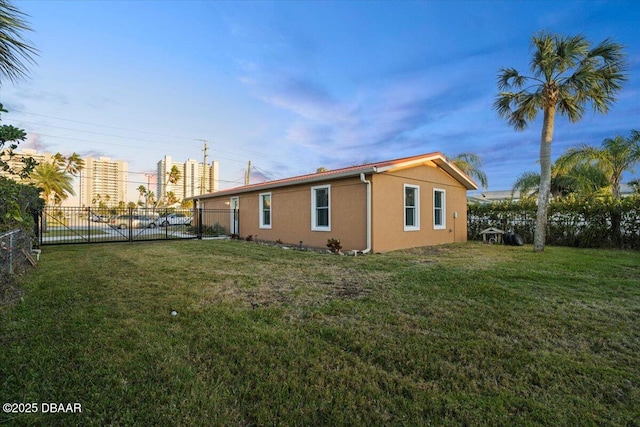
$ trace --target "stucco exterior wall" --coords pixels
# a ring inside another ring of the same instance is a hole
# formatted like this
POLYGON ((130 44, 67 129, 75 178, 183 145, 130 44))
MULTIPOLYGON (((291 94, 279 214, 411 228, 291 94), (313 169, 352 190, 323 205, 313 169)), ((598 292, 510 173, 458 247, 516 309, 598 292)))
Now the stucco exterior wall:
MULTIPOLYGON (((304 246, 325 248, 329 238, 340 239, 344 250, 363 250, 366 245, 366 187, 357 177, 305 185, 297 185, 237 194, 239 198, 240 224, 240 235, 244 237, 251 235, 261 240, 274 241, 280 240, 287 244, 298 245, 301 240, 304 246), (311 187, 330 185, 330 231, 312 231, 311 226, 311 187), (259 196, 264 193, 271 193, 271 228, 260 228, 259 196)), ((228 209, 229 205, 225 205, 233 195, 224 195, 203 200, 202 205, 204 209, 228 209)))
POLYGON ((413 168, 373 175, 371 179, 373 184, 372 207, 372 252, 382 252, 406 248, 466 241, 467 234, 466 207, 466 189, 457 181, 434 164, 430 164, 413 168), (411 231, 404 231, 404 188, 405 184, 419 187, 419 230, 411 231), (445 190, 445 229, 434 229, 434 211, 433 207, 434 189, 445 190), (453 218, 455 212, 458 218, 453 218))

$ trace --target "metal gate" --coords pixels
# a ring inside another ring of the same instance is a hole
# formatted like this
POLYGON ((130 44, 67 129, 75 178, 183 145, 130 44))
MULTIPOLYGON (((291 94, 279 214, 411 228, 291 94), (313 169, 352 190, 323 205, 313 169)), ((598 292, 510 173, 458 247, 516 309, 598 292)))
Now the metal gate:
POLYGON ((59 207, 45 207, 40 217, 37 233, 41 245, 75 244, 186 239, 198 239, 238 234, 240 230, 234 230, 239 218, 239 210, 184 209, 131 208, 123 209, 59 207))

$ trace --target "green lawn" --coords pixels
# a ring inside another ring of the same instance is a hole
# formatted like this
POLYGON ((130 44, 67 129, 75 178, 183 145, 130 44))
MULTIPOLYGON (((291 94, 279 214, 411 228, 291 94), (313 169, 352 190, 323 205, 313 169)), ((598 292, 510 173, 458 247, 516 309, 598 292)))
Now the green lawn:
POLYGON ((640 425, 640 252, 548 248, 544 254, 535 254, 530 247, 491 246, 472 243, 404 251, 353 258, 287 250, 240 241, 186 241, 45 247, 39 268, 24 280, 24 302, 0 310, 0 402, 81 403, 82 413, 0 414, 0 425, 364 425, 555 425, 640 425))

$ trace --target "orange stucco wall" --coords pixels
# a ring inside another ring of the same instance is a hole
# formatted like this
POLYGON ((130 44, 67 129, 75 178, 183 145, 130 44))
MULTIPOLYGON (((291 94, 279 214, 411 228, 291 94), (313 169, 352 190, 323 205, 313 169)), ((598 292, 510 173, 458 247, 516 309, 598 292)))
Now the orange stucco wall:
POLYGON ((373 175, 371 179, 373 184, 372 207, 372 251, 381 252, 406 248, 467 241, 466 189, 457 181, 434 164, 429 164, 408 169, 373 175), (416 231, 404 231, 404 188, 405 184, 418 186, 420 203, 419 216, 420 228, 416 231), (445 229, 434 229, 433 189, 445 190, 445 229), (458 218, 453 218, 455 212, 458 218))
MULTIPOLYGON (((340 239, 344 250, 363 250, 366 245, 366 204, 366 187, 357 177, 309 185, 298 185, 238 194, 240 217, 240 234, 244 237, 250 235, 257 236, 258 240, 276 241, 280 240, 287 244, 298 245, 301 240, 304 246, 325 248, 329 238, 340 239), (311 231, 311 188, 319 185, 330 185, 331 203, 330 215, 331 231, 311 231), (271 193, 271 205, 272 224, 270 229, 260 228, 259 197, 263 193, 271 193)), ((229 209, 225 203, 230 201, 230 196, 222 196, 203 200, 203 209, 229 209)))

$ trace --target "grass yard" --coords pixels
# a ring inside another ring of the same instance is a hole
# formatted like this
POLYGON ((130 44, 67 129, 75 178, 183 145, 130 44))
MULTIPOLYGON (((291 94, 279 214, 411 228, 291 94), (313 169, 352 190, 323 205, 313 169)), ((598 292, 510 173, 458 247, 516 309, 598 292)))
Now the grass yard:
POLYGON ((0 413, 0 425, 364 425, 503 425, 640 425, 640 252, 548 248, 544 254, 534 254, 531 247, 488 246, 475 243, 409 250, 355 258, 279 249, 240 241, 189 241, 45 247, 39 268, 24 280, 24 302, 0 310, 0 402, 38 403, 38 414, 0 413), (82 413, 51 413, 49 402, 80 404, 82 413))

